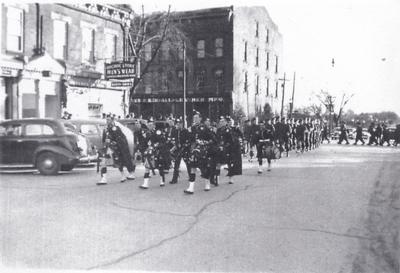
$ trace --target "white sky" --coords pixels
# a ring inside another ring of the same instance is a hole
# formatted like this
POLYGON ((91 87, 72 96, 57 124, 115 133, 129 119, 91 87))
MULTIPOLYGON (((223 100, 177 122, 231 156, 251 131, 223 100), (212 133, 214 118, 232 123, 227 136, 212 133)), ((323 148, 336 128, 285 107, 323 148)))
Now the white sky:
MULTIPOLYGON (((354 95, 344 110, 351 109, 358 113, 362 112, 383 111, 396 111, 400 116, 400 1, 396 0, 265 0, 238 0, 234 1, 218 0, 201 0, 196 1, 178 0, 161 1, 147 0, 144 3, 145 12, 157 10, 167 10, 170 3, 172 10, 188 10, 224 6, 256 6, 264 5, 267 9, 283 36, 284 50, 284 70, 289 78, 293 78, 293 72, 296 71, 296 82, 295 107, 306 106, 318 101, 313 94, 317 93, 322 89, 326 90, 337 97, 337 105, 343 93, 354 95), (335 61, 335 66, 330 65, 333 57, 335 61)), ((136 1, 131 5, 140 13, 141 1, 136 1)))

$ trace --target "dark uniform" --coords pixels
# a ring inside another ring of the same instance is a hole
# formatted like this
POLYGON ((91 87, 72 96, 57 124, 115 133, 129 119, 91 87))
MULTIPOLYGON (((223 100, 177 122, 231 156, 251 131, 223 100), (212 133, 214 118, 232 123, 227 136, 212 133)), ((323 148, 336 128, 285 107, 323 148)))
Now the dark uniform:
POLYGON ((262 173, 261 167, 263 163, 263 158, 267 158, 268 166, 268 171, 270 171, 271 160, 273 157, 272 149, 273 145, 275 130, 274 126, 271 124, 264 125, 264 123, 261 123, 260 126, 256 132, 254 136, 254 138, 253 142, 256 143, 257 151, 257 156, 259 164, 259 168, 258 173, 262 173))
POLYGON ((356 129, 356 136, 355 140, 354 145, 357 145, 357 142, 360 141, 362 141, 360 142, 364 145, 365 143, 363 139, 362 132, 362 128, 360 123, 358 121, 356 129))
POLYGON ((160 184, 161 187, 165 185, 165 173, 169 168, 171 164, 171 160, 169 151, 168 147, 167 138, 164 130, 156 129, 158 130, 153 129, 152 121, 148 121, 151 123, 150 128, 142 131, 142 136, 140 140, 140 148, 142 152, 142 159, 144 163, 145 169, 143 185, 139 186, 142 189, 147 189, 149 181, 150 175, 150 170, 154 174, 154 170, 158 169, 160 177, 161 177, 160 184))
POLYGON ((322 126, 322 131, 321 144, 325 141, 323 140, 327 140, 329 144, 330 142, 329 135, 329 131, 327 123, 324 123, 323 128, 322 126))
POLYGON ((296 137, 297 149, 297 153, 301 148, 301 152, 304 152, 305 146, 305 133, 306 129, 305 125, 304 125, 302 120, 300 118, 299 123, 300 124, 297 124, 295 133, 296 137))
POLYGON ((387 146, 390 146, 390 134, 386 124, 383 124, 382 127, 382 138, 380 142, 380 145, 383 146, 383 144, 387 143, 387 146))
POLYGON ((400 145, 400 124, 397 124, 396 127, 394 134, 394 146, 398 146, 399 143, 400 145))
POLYGON ((193 118, 195 123, 190 128, 191 147, 189 161, 188 159, 190 173, 189 174, 189 188, 183 191, 188 194, 194 194, 194 185, 196 178, 196 169, 199 168, 201 172, 201 176, 207 179, 205 189, 206 191, 210 190, 210 183, 209 179, 212 172, 209 159, 210 157, 210 147, 212 147, 212 143, 216 141, 215 136, 210 128, 200 122, 200 116, 197 112, 193 118))
POLYGON ((170 151, 172 156, 174 160, 174 170, 172 179, 169 184, 174 184, 178 182, 179 173, 179 169, 182 159, 185 163, 187 170, 189 176, 189 162, 190 152, 191 140, 189 131, 181 126, 181 122, 180 120, 176 120, 177 124, 180 124, 179 126, 173 128, 170 133, 169 137, 172 144, 170 151))
POLYGON ((371 145, 375 143, 375 145, 379 145, 378 144, 376 137, 375 128, 373 127, 375 127, 374 123, 371 123, 368 129, 368 133, 370 134, 369 142, 368 145, 371 145))
POLYGON ((107 127, 103 130, 102 141, 104 144, 104 148, 101 152, 102 162, 103 163, 100 171, 101 175, 101 180, 96 184, 100 185, 107 184, 106 175, 107 171, 106 160, 112 158, 113 166, 118 167, 121 174, 121 182, 123 182, 127 179, 134 179, 134 174, 135 166, 133 163, 133 159, 130 153, 128 142, 125 135, 122 131, 120 127, 116 125, 111 117, 108 117, 107 123, 107 127), (125 178, 123 171, 123 167, 126 167, 129 173, 129 176, 125 178))
POLYGON ((346 144, 349 144, 348 137, 347 139, 348 131, 348 130, 344 122, 342 122, 340 129, 340 134, 338 144, 340 144, 344 141, 346 141, 346 144))

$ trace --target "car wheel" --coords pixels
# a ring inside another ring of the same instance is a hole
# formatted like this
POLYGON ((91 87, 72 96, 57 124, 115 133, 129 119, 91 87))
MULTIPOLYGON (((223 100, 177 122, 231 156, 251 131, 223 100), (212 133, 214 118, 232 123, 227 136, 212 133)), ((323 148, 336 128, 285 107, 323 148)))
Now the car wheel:
POLYGON ((57 160, 57 158, 55 154, 50 152, 43 152, 38 156, 37 161, 37 167, 40 173, 44 175, 55 175, 58 173, 60 166, 57 160))
POLYGON ((61 171, 70 171, 75 167, 73 165, 67 164, 66 165, 62 165, 61 167, 61 171))

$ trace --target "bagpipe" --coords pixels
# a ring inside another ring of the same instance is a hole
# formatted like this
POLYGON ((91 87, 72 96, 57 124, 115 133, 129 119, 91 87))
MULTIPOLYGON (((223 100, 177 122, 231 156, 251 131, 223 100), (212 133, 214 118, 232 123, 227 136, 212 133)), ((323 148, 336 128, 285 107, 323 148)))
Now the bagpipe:
POLYGON ((199 166, 203 164, 207 161, 209 147, 210 143, 208 141, 202 140, 196 140, 196 142, 191 145, 190 155, 189 158, 189 162, 194 166, 199 166))
POLYGON ((280 159, 281 157, 281 152, 279 148, 274 144, 274 142, 269 139, 261 139, 263 140, 259 140, 259 145, 261 145, 261 148, 262 158, 275 159, 280 159))

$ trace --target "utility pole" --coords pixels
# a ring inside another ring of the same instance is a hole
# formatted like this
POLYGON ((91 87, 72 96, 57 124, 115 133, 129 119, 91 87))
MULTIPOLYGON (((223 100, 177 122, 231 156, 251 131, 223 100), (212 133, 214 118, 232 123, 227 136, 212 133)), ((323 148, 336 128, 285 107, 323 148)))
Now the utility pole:
POLYGON ((286 73, 284 73, 284 78, 282 79, 278 79, 282 81, 283 81, 282 86, 282 95, 281 110, 280 114, 281 118, 283 117, 284 107, 284 103, 285 89, 285 85, 286 81, 290 81, 286 79, 286 73))
POLYGON ((294 107, 294 100, 295 86, 296 72, 294 72, 293 81, 293 86, 292 95, 290 107, 290 111, 289 118, 292 118, 292 115, 294 107))
POLYGON ((183 115, 184 123, 184 128, 187 128, 187 124, 186 109, 186 43, 184 40, 183 45, 183 105, 184 111, 183 115))

